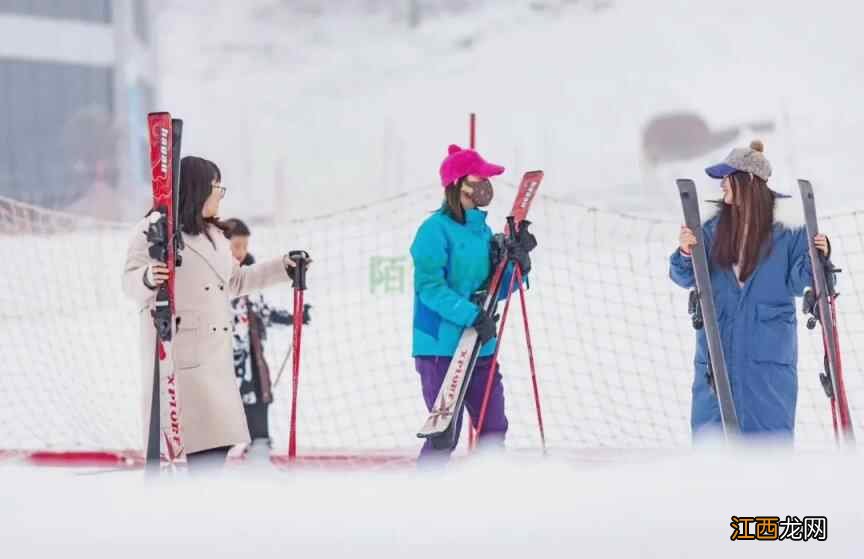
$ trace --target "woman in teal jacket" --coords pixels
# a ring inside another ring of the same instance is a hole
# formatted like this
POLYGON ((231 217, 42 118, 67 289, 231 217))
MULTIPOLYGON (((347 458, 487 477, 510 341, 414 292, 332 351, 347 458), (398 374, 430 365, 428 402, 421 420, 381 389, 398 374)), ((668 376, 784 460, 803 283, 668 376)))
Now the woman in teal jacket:
MULTIPOLYGON (((735 148, 724 162, 705 170, 711 177, 722 179, 723 196, 718 213, 704 224, 703 233, 719 326, 734 402, 742 433, 791 439, 794 433, 797 392, 797 339, 795 298, 813 283, 806 231, 803 227, 792 229, 774 222, 775 200, 781 196, 766 186, 772 169, 763 154, 762 142, 754 141, 749 148, 735 148)), ((692 391, 691 425, 695 435, 720 428, 720 414, 717 399, 709 380, 705 331, 698 330, 694 363, 695 375, 692 391)), ((692 288, 695 284, 690 253, 697 240, 692 231, 682 226, 679 247, 670 258, 670 278, 681 287, 692 288)), ((817 248, 828 255, 828 239, 820 234, 815 240, 817 248)))
MULTIPOLYGON (((477 419, 482 401, 495 347, 496 322, 471 300, 472 295, 486 286, 492 271, 491 258, 492 231, 486 222, 486 212, 477 208, 486 207, 492 201, 493 191, 489 177, 500 175, 505 168, 486 162, 476 151, 452 145, 440 169, 441 182, 446 191, 443 206, 423 222, 417 232, 411 248, 414 270, 413 354, 427 408, 431 410, 463 331, 468 326, 476 328, 482 347, 465 399, 469 414, 477 419)), ((500 373, 496 371, 483 428, 479 435, 481 443, 502 445, 508 426, 504 408, 504 396, 500 373)), ((537 245, 532 235, 525 234, 514 252, 526 274, 530 267, 529 251, 537 245)), ((436 451, 427 440, 420 454, 420 460, 436 457, 446 459, 452 450, 436 451)), ((503 278, 503 285, 509 285, 512 265, 503 278)), ((457 437, 461 423, 461 416, 455 418, 457 437)))

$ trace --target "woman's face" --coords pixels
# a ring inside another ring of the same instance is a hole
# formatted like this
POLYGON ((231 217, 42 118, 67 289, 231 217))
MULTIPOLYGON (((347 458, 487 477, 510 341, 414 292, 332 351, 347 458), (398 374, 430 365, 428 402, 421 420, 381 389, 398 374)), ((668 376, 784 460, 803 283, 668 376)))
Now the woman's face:
MULTIPOLYGON (((471 186, 463 182, 461 189, 461 199, 463 208, 467 210, 476 208, 476 205, 470 197, 473 190, 471 186)), ((485 179, 475 175, 468 175, 466 178, 466 182, 479 182, 485 179)))
POLYGON ((236 235, 230 238, 230 243, 231 251, 234 258, 238 263, 242 263, 248 253, 248 245, 249 237, 245 236, 236 235))
POLYGON ((721 186, 723 193, 723 202, 728 205, 732 205, 734 201, 734 196, 733 189, 731 184, 731 180, 729 177, 725 177, 722 181, 721 186))
POLYGON ((205 218, 211 218, 217 216, 219 211, 219 207, 221 200, 224 196, 225 190, 217 179, 214 179, 211 183, 212 189, 210 195, 206 200, 202 209, 202 216, 205 218))

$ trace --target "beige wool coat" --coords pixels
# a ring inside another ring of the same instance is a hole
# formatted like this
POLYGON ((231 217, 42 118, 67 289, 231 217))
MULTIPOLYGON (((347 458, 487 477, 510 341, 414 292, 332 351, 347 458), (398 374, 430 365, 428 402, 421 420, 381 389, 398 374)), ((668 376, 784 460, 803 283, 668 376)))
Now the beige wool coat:
MULTIPOLYGON (((241 267, 233 259, 228 241, 217 227, 209 226, 211 241, 204 235, 183 235, 182 265, 175 270, 175 304, 178 328, 173 345, 184 447, 187 453, 242 443, 249 441, 248 429, 233 367, 232 324, 233 318, 230 299, 290 280, 281 258, 241 267)), ((124 293, 137 303, 140 326, 141 370, 143 378, 144 447, 146 445, 153 377, 155 330, 150 312, 154 305, 156 292, 145 285, 143 279, 146 268, 153 260, 149 257, 146 237, 147 219, 135 226, 129 243, 122 283, 124 293)))

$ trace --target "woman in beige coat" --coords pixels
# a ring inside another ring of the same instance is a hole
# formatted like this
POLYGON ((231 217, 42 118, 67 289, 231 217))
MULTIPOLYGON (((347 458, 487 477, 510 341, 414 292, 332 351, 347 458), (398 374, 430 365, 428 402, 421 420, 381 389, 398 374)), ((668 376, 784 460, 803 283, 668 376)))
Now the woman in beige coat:
MULTIPOLYGON (((177 332, 173 347, 181 411, 181 426, 190 470, 206 463, 223 463, 228 450, 232 445, 249 442, 249 434, 242 403, 236 384, 233 363, 231 299, 291 279, 294 263, 286 256, 243 267, 235 261, 217 216, 220 202, 225 193, 218 167, 208 160, 190 156, 182 158, 179 206, 177 210, 177 226, 182 236, 181 254, 182 262, 175 273, 175 299, 177 332)), ((147 219, 137 225, 129 245, 123 280, 123 291, 138 304, 141 336, 145 426, 149 424, 150 388, 152 384, 155 331, 150 311, 154 304, 156 288, 167 279, 167 267, 148 257, 147 219)))

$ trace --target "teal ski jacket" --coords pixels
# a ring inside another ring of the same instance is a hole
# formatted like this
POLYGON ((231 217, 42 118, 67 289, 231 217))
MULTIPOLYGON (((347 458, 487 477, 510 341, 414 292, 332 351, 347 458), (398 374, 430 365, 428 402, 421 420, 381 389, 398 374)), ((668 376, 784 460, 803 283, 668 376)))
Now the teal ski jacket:
MULTIPOLYGON (((441 209, 427 218, 418 229, 410 250, 414 266, 413 356, 453 356, 463 330, 474 323, 480 310, 479 306, 471 301, 472 294, 486 286, 492 272, 490 252, 493 234, 486 222, 487 212, 476 209, 466 210, 466 224, 460 224, 441 209)), ((481 348, 480 357, 493 355, 497 340, 491 340, 481 348)), ((509 286, 513 267, 511 263, 505 271, 501 285, 509 286)), ((506 298, 506 286, 499 296, 506 298)))

